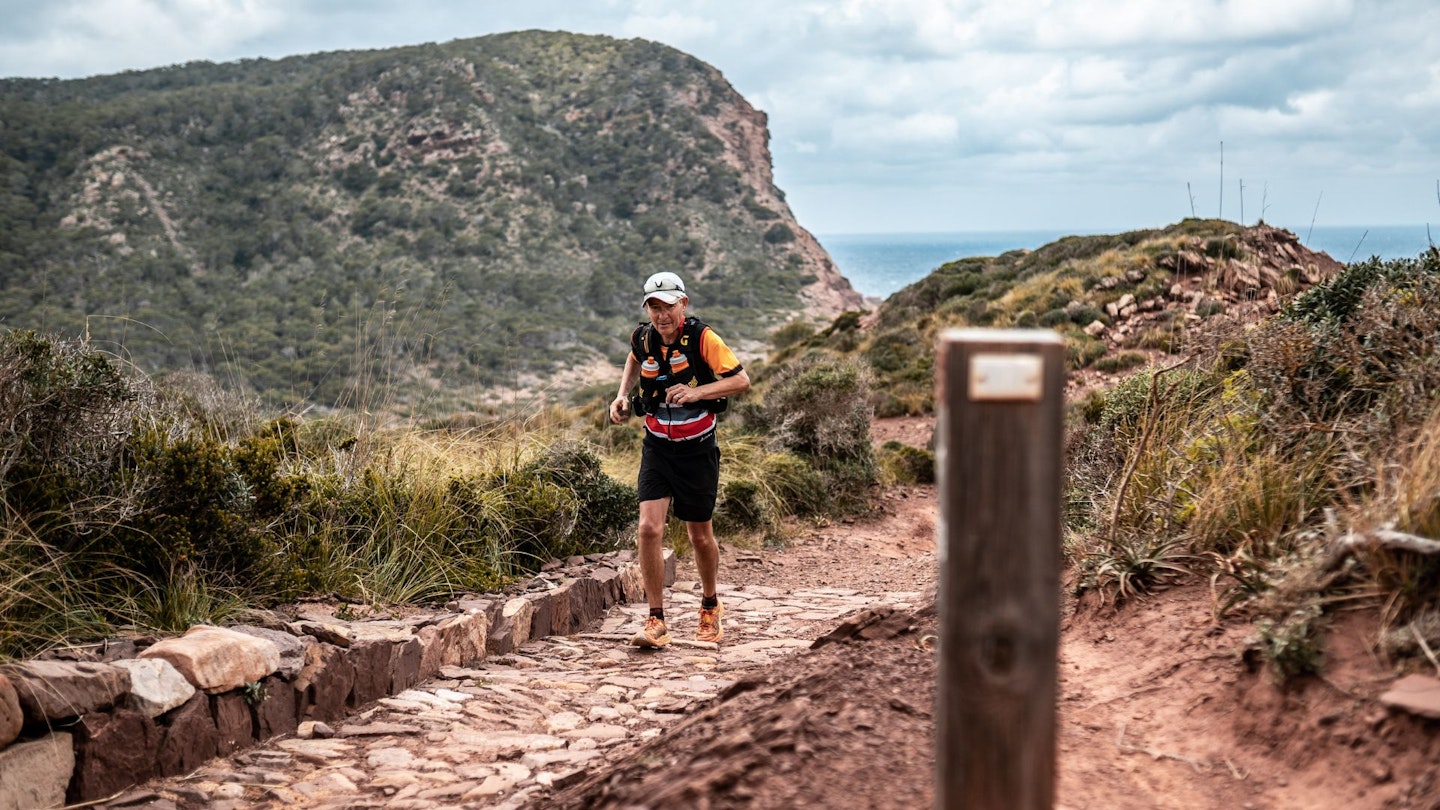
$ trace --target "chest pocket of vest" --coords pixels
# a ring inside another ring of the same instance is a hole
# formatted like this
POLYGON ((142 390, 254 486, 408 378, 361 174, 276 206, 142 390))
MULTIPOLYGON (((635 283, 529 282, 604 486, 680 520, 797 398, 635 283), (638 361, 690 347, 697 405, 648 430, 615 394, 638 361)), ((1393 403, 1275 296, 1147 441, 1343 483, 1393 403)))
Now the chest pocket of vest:
POLYGON ((682 352, 674 351, 671 355, 668 362, 670 367, 672 384, 681 384, 690 385, 695 378, 695 372, 687 355, 682 352))

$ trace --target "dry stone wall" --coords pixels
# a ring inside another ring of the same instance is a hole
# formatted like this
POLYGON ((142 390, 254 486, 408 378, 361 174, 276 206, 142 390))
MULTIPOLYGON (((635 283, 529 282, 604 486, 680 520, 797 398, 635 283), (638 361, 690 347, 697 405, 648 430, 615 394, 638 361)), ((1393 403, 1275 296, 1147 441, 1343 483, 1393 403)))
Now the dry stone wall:
MULTIPOLYGON (((436 675, 442 667, 469 667, 491 655, 504 655, 531 639, 577 633, 602 617, 610 606, 644 600, 643 582, 633 550, 557 562, 512 593, 455 599, 443 611, 374 620, 343 621, 329 611, 312 606, 274 617, 262 626, 194 627, 182 636, 147 643, 127 639, 69 653, 71 660, 46 659, 9 665, 0 670, 0 810, 49 807, 97 800, 154 777, 188 773, 210 759, 296 730, 303 722, 334 721, 371 702, 401 692, 436 675)), ((665 583, 674 582, 675 560, 667 550, 665 583)))

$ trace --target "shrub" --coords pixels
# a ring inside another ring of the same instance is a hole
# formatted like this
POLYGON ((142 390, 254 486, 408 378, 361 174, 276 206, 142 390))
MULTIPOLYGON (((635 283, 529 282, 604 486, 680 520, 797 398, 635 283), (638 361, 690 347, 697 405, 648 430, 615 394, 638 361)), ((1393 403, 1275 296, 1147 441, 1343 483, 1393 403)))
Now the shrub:
POLYGON ((1143 353, 1126 351, 1113 355, 1107 355, 1096 360, 1092 365, 1096 370, 1109 373, 1113 373, 1128 370, 1143 365, 1147 362, 1147 357, 1143 353))
POLYGON ((776 223, 766 230, 764 237, 765 242, 773 245, 782 244, 794 241, 795 237, 793 230, 783 223, 776 223))
POLYGON ((917 344, 916 335, 899 332, 891 332, 876 337, 865 350, 864 355, 871 367, 882 372, 898 372, 916 365, 922 358, 922 350, 917 344))
POLYGON ((1198 302, 1195 307, 1195 314, 1203 319, 1222 314, 1226 311, 1226 307, 1223 301, 1216 299, 1207 297, 1198 302))
POLYGON ((1261 656, 1272 666, 1275 676, 1282 683, 1301 676, 1317 675, 1322 671, 1323 655, 1314 625, 1321 615, 1320 607, 1311 605, 1293 611, 1278 621, 1270 618, 1262 618, 1255 623, 1258 635, 1257 642, 1261 656))
POLYGON ((1107 350, 1105 343, 1082 332, 1071 332, 1065 336, 1065 346, 1067 367, 1072 370, 1077 370, 1089 367, 1094 361, 1103 356, 1107 350))
POLYGON ((760 486, 753 481, 745 480, 732 480, 723 485, 719 494, 715 515, 715 527, 718 532, 727 533, 753 532, 766 526, 770 521, 770 516, 763 500, 760 486))
POLYGON ((869 425, 871 413, 868 403, 870 379, 868 371, 855 361, 811 353, 790 363, 777 373, 765 401, 767 415, 782 446, 808 458, 849 459, 869 458, 870 453, 869 425))
POLYGON ((170 434, 166 430, 150 429, 136 434, 128 446, 138 484, 139 499, 133 524, 115 533, 112 551, 139 572, 155 580, 167 580, 179 563, 192 562, 205 574, 215 574, 235 582, 272 582, 279 575, 277 550, 272 540, 250 521, 255 499, 229 448, 211 438, 170 434))
POLYGON ((825 514, 827 507, 826 481, 817 470, 803 459, 789 453, 772 453, 765 456, 762 465, 766 485, 776 494, 786 513, 803 516, 825 514))
POLYGON ((545 449, 540 457, 523 468, 525 472, 564 488, 578 501, 578 527, 590 536, 577 538, 587 552, 612 541, 636 520, 637 493, 635 488, 616 481, 602 471, 599 459, 590 447, 571 442, 560 442, 545 449))
POLYGON ((884 443, 880 449, 878 461, 880 466, 890 481, 900 484, 932 484, 936 481, 935 458, 933 453, 893 440, 884 443))
POLYGON ((1111 320, 1102 310, 1092 305, 1087 304, 1065 311, 1069 321, 1074 324, 1082 327, 1087 326, 1097 320, 1110 325, 1111 320))
POLYGON ((1072 321, 1070 315, 1064 308, 1055 308, 1046 311, 1040 315, 1037 321, 1038 325, 1043 327, 1050 328, 1072 321))
POLYGON ((1184 554, 1179 543, 1173 540, 1138 537, 1126 537, 1092 550, 1081 562, 1078 583, 1082 589, 1094 589, 1119 601, 1134 598, 1176 577, 1190 574, 1187 564, 1188 555, 1184 554))
POLYGON ((852 360, 812 353, 789 363, 777 373, 765 401, 772 433, 781 446, 801 457, 821 474, 825 482, 828 498, 826 511, 835 514, 850 514, 868 509, 870 488, 876 483, 877 472, 869 432, 871 415, 869 372, 864 366, 852 360))
POLYGON ((812 324, 802 321, 796 321, 781 327, 770 335, 770 345, 777 350, 784 350, 809 339, 816 334, 816 328, 812 324))
POLYGON ((110 358, 79 342, 43 337, 34 332, 9 330, 0 333, 0 495, 31 520, 49 514, 62 524, 69 520, 70 509, 111 491, 107 484, 134 419, 151 399, 151 390, 121 374, 110 358))

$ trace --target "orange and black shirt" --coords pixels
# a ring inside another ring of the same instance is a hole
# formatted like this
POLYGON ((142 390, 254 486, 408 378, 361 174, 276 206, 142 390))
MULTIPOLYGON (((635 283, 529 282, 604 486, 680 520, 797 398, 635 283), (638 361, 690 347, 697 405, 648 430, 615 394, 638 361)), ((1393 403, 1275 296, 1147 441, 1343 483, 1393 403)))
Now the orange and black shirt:
POLYGON ((647 433, 655 438, 672 441, 692 441, 705 438, 714 432, 717 412, 724 410, 725 400, 706 400, 682 406, 664 402, 664 391, 677 383, 694 387, 738 374, 743 368, 734 353, 712 329, 694 317, 687 317, 676 344, 664 344, 657 331, 650 324, 641 324, 631 335, 631 351, 640 365, 640 399, 647 433))

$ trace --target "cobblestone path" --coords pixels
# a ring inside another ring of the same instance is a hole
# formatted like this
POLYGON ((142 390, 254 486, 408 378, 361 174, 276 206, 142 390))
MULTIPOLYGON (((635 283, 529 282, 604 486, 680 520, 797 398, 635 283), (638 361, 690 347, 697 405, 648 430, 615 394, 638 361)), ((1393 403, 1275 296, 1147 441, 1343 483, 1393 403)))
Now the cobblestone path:
POLYGON ((617 606, 591 631, 528 642, 511 654, 487 658, 475 668, 443 668, 439 677, 371 705, 311 737, 284 736, 209 763, 191 775, 147 783, 103 806, 227 810, 245 808, 461 808, 542 806, 547 793, 581 779, 633 747, 658 735, 670 724, 748 674, 803 649, 859 609, 882 602, 913 609, 920 593, 866 593, 834 587, 787 592, 765 587, 719 587, 726 608, 724 641, 720 646, 693 641, 699 602, 699 584, 679 581, 667 594, 667 616, 673 641, 669 648, 653 651, 629 647, 626 643, 647 612, 644 604, 617 606))

